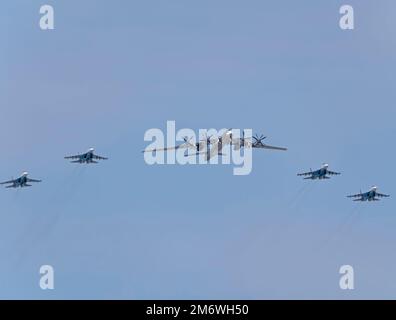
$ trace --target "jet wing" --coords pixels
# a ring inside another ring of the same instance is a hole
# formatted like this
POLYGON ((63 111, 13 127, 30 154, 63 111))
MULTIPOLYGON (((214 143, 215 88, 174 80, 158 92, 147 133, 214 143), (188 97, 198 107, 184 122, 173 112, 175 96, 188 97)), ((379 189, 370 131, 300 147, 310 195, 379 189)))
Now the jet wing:
POLYGON ((356 194, 352 195, 348 195, 347 197, 350 198, 356 198, 361 197, 364 195, 362 194, 356 194))
POLYGON ((3 185, 17 182, 17 180, 11 180, 9 181, 1 182, 0 185, 3 185))
POLYGON ((331 171, 327 170, 327 174, 332 175, 340 175, 341 173, 331 171))
POLYGON ((74 155, 72 156, 67 156, 63 158, 65 159, 80 159, 81 157, 81 155, 74 155))
POLYGON ((376 196, 381 197, 390 197, 390 195, 383 194, 379 193, 376 193, 376 196))
POLYGON ((311 170, 310 172, 298 173, 297 176, 308 176, 313 175, 313 173, 311 170))
POLYGON ((275 150, 287 151, 287 148, 282 147, 278 147, 264 144, 254 145, 253 143, 252 147, 255 148, 259 148, 275 150))
POLYGON ((93 155, 93 159, 100 160, 108 160, 108 158, 97 155, 93 155))

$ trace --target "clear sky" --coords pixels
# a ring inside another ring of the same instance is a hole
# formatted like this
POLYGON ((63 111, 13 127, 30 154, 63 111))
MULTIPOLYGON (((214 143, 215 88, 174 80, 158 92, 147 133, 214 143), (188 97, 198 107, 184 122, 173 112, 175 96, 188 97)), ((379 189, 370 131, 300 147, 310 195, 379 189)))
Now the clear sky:
POLYGON ((396 4, 393 0, 304 1, 216 0, 127 1, 73 0, 64 1, 8 0, 0 4, 0 34, 2 41, 0 53, 0 180, 7 180, 25 171, 44 182, 26 190, 0 189, 0 298, 52 299, 57 298, 164 299, 185 298, 249 299, 280 298, 394 298, 396 293, 396 222, 394 197, 377 203, 355 204, 344 196, 377 184, 382 192, 396 196, 394 178, 396 128, 395 124, 396 4), (146 129, 165 128, 166 120, 175 120, 178 128, 249 128, 269 136, 268 143, 289 147, 288 153, 254 149, 253 172, 248 176, 232 176, 232 166, 147 166, 141 152, 147 144, 143 139, 146 129), (111 159, 96 166, 75 166, 63 160, 63 156, 84 151, 90 147, 111 159), (296 172, 318 167, 327 161, 332 169, 343 174, 326 181, 302 181, 296 172), (343 31, 338 27, 340 5, 348 3, 355 8, 355 31, 343 31), (47 2, 55 8, 55 31, 39 30, 39 7, 47 2), (39 286, 39 267, 46 263, 55 268, 55 291, 42 291, 39 286), (344 291, 339 288, 339 267, 346 264, 353 265, 355 272, 355 291, 344 291))

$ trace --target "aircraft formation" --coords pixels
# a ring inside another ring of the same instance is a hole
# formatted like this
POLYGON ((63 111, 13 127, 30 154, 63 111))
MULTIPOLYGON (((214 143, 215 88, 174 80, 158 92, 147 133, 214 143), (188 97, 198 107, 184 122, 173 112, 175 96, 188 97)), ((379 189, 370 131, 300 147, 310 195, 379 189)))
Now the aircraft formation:
MULTIPOLYGON (((232 145, 234 150, 239 150, 242 148, 265 149, 283 151, 287 151, 288 148, 269 145, 262 141, 268 137, 263 135, 259 136, 256 135, 251 138, 245 137, 245 131, 242 132, 242 136, 237 138, 233 137, 232 129, 228 129, 224 134, 219 137, 207 136, 197 142, 191 142, 192 138, 184 137, 182 144, 172 147, 158 148, 145 150, 142 152, 155 152, 171 150, 186 149, 185 157, 191 156, 204 155, 207 162, 215 156, 219 156, 223 155, 222 150, 225 145, 232 145), (192 149, 193 153, 189 153, 192 149)), ((72 160, 71 163, 86 164, 96 164, 101 160, 108 160, 107 157, 96 155, 94 148, 90 148, 87 152, 80 154, 63 157, 67 160, 72 160)), ((298 173, 297 176, 301 176, 309 180, 319 180, 330 179, 330 176, 336 176, 342 173, 329 170, 329 166, 326 162, 319 169, 306 172, 298 173)), ((19 178, 0 183, 0 185, 6 185, 6 188, 18 188, 31 187, 33 183, 39 183, 43 180, 32 179, 28 177, 28 172, 23 172, 19 178)), ((369 191, 363 193, 360 190, 360 193, 346 196, 355 199, 352 201, 378 201, 382 198, 390 197, 390 195, 379 193, 377 186, 373 186, 369 191)))
MULTIPOLYGON (((76 155, 63 157, 68 160, 75 160, 71 163, 87 164, 97 163, 99 162, 95 160, 107 160, 108 158, 100 156, 94 154, 94 148, 90 148, 87 152, 76 155)), ((32 179, 28 178, 28 172, 23 172, 20 178, 8 180, 10 181, 1 182, 0 185, 6 185, 6 188, 17 188, 32 187, 32 183, 39 183, 43 181, 41 180, 32 179)))
MULTIPOLYGON (((305 176, 304 180, 305 179, 309 179, 313 180, 320 179, 318 180, 326 179, 330 179, 330 176, 339 175, 342 173, 331 171, 328 169, 329 165, 324 163, 320 168, 314 171, 310 170, 309 172, 299 173, 296 175, 301 176, 305 176)), ((355 198, 354 201, 362 201, 360 202, 369 201, 379 201, 381 198, 390 197, 390 195, 382 194, 377 191, 378 187, 374 185, 368 192, 362 193, 362 190, 359 194, 349 195, 346 197, 351 198, 355 198)))

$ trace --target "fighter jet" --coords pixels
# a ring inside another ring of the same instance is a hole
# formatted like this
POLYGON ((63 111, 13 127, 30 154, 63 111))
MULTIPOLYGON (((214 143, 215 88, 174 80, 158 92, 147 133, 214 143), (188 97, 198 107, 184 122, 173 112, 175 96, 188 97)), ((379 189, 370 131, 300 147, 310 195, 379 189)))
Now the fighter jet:
POLYGON ((14 180, 12 180, 0 183, 1 185, 5 185, 9 184, 6 188, 31 187, 32 185, 27 183, 38 183, 42 181, 28 178, 28 172, 24 172, 20 177, 14 180))
POLYGON ((373 186, 368 192, 362 193, 361 190, 359 194, 352 195, 346 196, 349 198, 356 198, 352 201, 377 201, 381 200, 378 198, 389 197, 390 197, 390 195, 382 194, 377 192, 377 186, 373 186))
POLYGON ((327 176, 330 175, 340 175, 340 173, 328 170, 329 165, 327 164, 323 164, 321 168, 315 171, 310 170, 309 172, 302 173, 296 174, 299 176, 307 176, 303 179, 309 179, 313 180, 318 179, 329 179, 331 178, 327 176))
POLYGON ((97 163, 99 162, 94 160, 107 160, 108 158, 100 156, 94 154, 94 148, 91 148, 85 153, 73 156, 66 156, 65 159, 76 159, 75 161, 71 161, 71 163, 78 163, 82 164, 84 163, 89 164, 93 163, 97 163))
POLYGON ((234 144, 234 150, 238 150, 242 147, 249 148, 254 148, 269 149, 274 150, 287 151, 287 148, 268 145, 264 143, 263 144, 263 140, 267 138, 266 136, 262 135, 260 137, 257 135, 253 136, 254 141, 253 142, 251 138, 246 138, 245 135, 245 131, 242 132, 242 137, 238 138, 232 138, 232 132, 231 135, 231 142, 233 146, 234 144))

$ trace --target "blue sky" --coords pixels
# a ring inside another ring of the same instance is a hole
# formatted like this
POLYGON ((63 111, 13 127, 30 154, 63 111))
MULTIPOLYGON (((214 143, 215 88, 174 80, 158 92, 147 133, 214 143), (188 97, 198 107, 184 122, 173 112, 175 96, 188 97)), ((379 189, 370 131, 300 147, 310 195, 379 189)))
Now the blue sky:
POLYGON ((396 44, 394 12, 396 5, 393 1, 347 1, 355 8, 355 31, 342 31, 338 26, 340 1, 237 1, 223 0, 180 1, 36 1, 8 0, 1 3, 0 95, 1 99, 0 136, 0 180, 7 180, 25 170, 45 181, 28 190, 0 190, 0 298, 67 299, 104 298, 115 299, 220 299, 393 298, 396 291, 396 259, 394 251, 396 218, 393 197, 377 203, 357 205, 344 197, 376 184, 382 192, 394 194, 395 83, 394 79, 396 44), (232 166, 146 166, 141 151, 146 145, 143 138, 146 129, 165 128, 167 120, 175 120, 178 128, 249 128, 269 136, 268 143, 288 146, 288 153, 254 150, 253 173, 248 176, 232 176, 232 166), (111 159, 97 166, 79 167, 64 161, 63 156, 83 151, 90 147, 111 159), (295 175, 299 171, 320 166, 322 162, 328 162, 333 170, 342 172, 341 176, 322 182, 304 182, 295 175), (55 31, 43 31, 38 28, 40 6, 46 2, 55 8, 55 31), (40 265, 51 264, 55 270, 55 290, 43 292, 38 285, 40 265), (339 290, 339 266, 351 264, 355 270, 355 291, 339 290))

